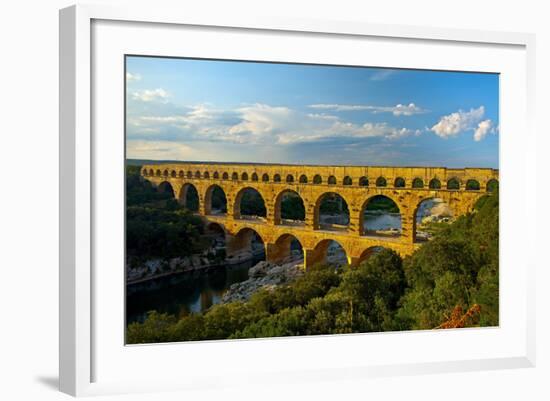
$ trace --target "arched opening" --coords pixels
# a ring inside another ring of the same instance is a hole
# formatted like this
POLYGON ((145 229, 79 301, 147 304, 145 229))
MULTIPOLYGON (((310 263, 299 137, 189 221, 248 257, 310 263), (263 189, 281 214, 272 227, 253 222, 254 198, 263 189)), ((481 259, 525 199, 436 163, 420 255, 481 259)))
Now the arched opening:
POLYGON ((379 187, 385 187, 387 186, 387 182, 385 178, 383 177, 378 177, 376 181, 376 186, 379 187))
POLYGON ((184 171, 182 170, 180 170, 178 174, 179 179, 180 178, 184 178, 184 171))
POLYGON ((281 178, 280 174, 275 174, 273 178, 274 182, 281 182, 281 178))
POLYGON ((308 179, 306 175, 301 175, 299 178, 299 182, 302 183, 307 183, 308 181, 308 179))
POLYGON ((265 243, 259 234, 254 230, 248 227, 242 229, 233 237, 228 242, 228 254, 230 259, 247 260, 253 259, 257 261, 265 260, 265 243))
POLYGON ((219 179, 219 174, 217 171, 213 173, 213 178, 215 179, 219 179))
POLYGON ((304 203, 300 195, 296 191, 290 190, 283 190, 277 197, 275 203, 275 224, 295 226, 303 226, 305 223, 305 210, 304 203))
POLYGON ((234 172, 233 171, 231 178, 232 180, 237 181, 238 179, 238 173, 234 172))
POLYGON ((248 175, 245 171, 243 174, 242 172, 241 179, 243 181, 248 181, 248 175))
POLYGON ((251 176, 251 180, 254 181, 258 181, 258 175, 255 173, 254 172, 251 176))
POLYGON ((287 174, 286 181, 288 183, 292 183, 294 182, 294 178, 293 175, 289 174, 288 176, 287 174))
POLYGON ((164 181, 159 184, 157 188, 158 192, 169 195, 169 196, 166 197, 169 199, 174 199, 176 198, 174 189, 170 183, 166 181, 164 181))
POLYGON ((412 187, 415 188, 423 188, 424 186, 423 180, 420 178, 415 178, 412 183, 412 187))
POLYGON ((352 185, 352 181, 351 177, 347 176, 345 176, 343 180, 343 185, 352 185))
POLYGON ((171 173, 170 172, 172 178, 176 178, 177 174, 175 170, 172 170, 171 173))
POLYGON ((148 171, 145 169, 144 168, 141 172, 142 175, 144 176, 148 176, 148 171))
POLYGON ((187 175, 186 173, 187 178, 192 178, 193 176, 191 171, 187 171, 187 175))
POLYGON ((413 234, 415 242, 425 242, 431 239, 443 226, 443 224, 449 223, 453 221, 453 212, 449 205, 441 198, 430 198, 422 201, 417 205, 414 215, 413 230, 413 234))
POLYGON ((494 192, 498 190, 499 184, 498 180, 496 179, 491 179, 487 182, 486 187, 487 192, 494 192))
POLYGON ((269 180, 269 175, 265 173, 262 176, 262 181, 264 182, 268 182, 269 180))
POLYGON ((361 178, 360 176, 359 182, 359 186, 363 186, 368 187, 369 183, 369 181, 367 177, 363 176, 361 178))
POLYGON ((298 262, 303 259, 303 247, 299 240, 291 234, 283 234, 276 240, 274 244, 270 245, 268 249, 268 261, 281 264, 293 262, 298 262))
POLYGON ((339 194, 332 192, 321 194, 316 203, 315 210, 315 229, 334 231, 345 231, 349 228, 350 216, 348 205, 344 198, 339 194))
POLYGON ((203 177, 203 178, 208 179, 210 178, 209 172, 204 172, 203 177))
POLYGON ((160 175, 162 174, 160 169, 157 169, 156 172, 156 176, 158 177, 162 176, 160 175))
POLYGON ((154 173, 153 169, 150 169, 149 172, 149 176, 154 176, 154 173))
POLYGON ((196 171, 195 173, 195 177, 196 179, 200 179, 201 177, 200 171, 196 171))
POLYGON ((315 246, 314 250, 308 253, 306 262, 307 268, 319 264, 324 264, 332 266, 336 268, 342 267, 348 265, 348 258, 345 250, 339 242, 329 239, 324 239, 315 246))
POLYGON ((397 177, 394 182, 394 187, 399 188, 404 188, 405 186, 405 180, 401 177, 397 177))
POLYGON ((432 189, 440 189, 441 187, 441 183, 438 179, 434 178, 429 182, 429 188, 432 189))
POLYGON ((196 212, 199 210, 199 199, 198 192, 196 188, 193 184, 187 183, 182 186, 180 192, 179 199, 179 203, 191 211, 196 212))
POLYGON ((466 183, 466 190, 476 191, 480 190, 480 182, 474 179, 468 179, 466 183))
POLYGON ((223 181, 224 180, 228 180, 229 178, 229 176, 227 172, 224 172, 222 176, 223 181))
POLYGON ((459 190, 460 188, 460 182, 456 177, 455 179, 454 177, 447 181, 447 189, 450 190, 459 190))
POLYGON ((318 174, 314 176, 313 183, 316 184, 321 184, 322 182, 322 177, 318 174))
POLYGON ((357 265, 359 265, 363 262, 367 260, 372 256, 380 252, 385 248, 381 246, 374 246, 368 248, 364 250, 358 260, 357 265))
POLYGON ((402 225, 401 216, 399 208, 395 201, 388 197, 383 195, 375 195, 367 200, 363 206, 360 216, 361 217, 360 226, 362 235, 386 237, 396 237, 401 235, 402 225))
POLYGON ((163 173, 164 178, 165 177, 168 177, 169 175, 169 173, 167 169, 165 169, 163 173))
POLYGON ((337 182, 336 177, 331 175, 331 176, 328 177, 328 181, 327 181, 329 185, 336 185, 337 182))
POLYGON ((222 225, 214 222, 209 222, 206 226, 205 234, 204 235, 210 242, 210 247, 208 250, 207 257, 211 263, 222 263, 226 258, 226 234, 225 230, 222 225))
POLYGON ((208 215, 222 215, 227 213, 227 201, 226 196, 224 190, 220 186, 216 185, 211 185, 207 190, 205 194, 205 213, 208 215))
POLYGON ((248 187, 239 191, 235 198, 234 215, 235 219, 258 220, 265 220, 266 214, 266 209, 265 202, 261 194, 255 189, 248 187))

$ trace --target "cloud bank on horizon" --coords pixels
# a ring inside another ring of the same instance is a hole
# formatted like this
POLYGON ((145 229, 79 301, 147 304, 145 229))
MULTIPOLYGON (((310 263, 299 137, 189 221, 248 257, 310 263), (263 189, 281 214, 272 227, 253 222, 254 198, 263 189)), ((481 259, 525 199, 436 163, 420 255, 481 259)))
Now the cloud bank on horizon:
POLYGON ((126 58, 126 135, 127 157, 131 159, 254 162, 355 165, 478 167, 498 167, 498 74, 385 69, 377 68, 328 66, 142 57, 126 58))

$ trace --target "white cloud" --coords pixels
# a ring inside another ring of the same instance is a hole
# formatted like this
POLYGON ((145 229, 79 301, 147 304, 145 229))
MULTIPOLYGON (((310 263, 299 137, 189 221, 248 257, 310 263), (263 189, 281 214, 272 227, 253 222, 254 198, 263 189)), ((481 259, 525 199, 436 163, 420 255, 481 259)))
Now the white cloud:
POLYGON ((381 70, 374 73, 370 78, 370 80, 375 81, 382 81, 387 79, 396 73, 398 71, 392 70, 387 69, 385 70, 381 70))
POLYGON ((490 119, 488 119, 480 122, 475 130, 474 135, 474 140, 476 141, 480 141, 484 139, 487 134, 488 133, 489 133, 492 127, 492 123, 490 119))
POLYGON ((391 113, 396 116, 409 116, 428 112, 413 103, 409 103, 408 105, 398 104, 394 106, 383 106, 361 105, 328 104, 315 104, 309 105, 310 108, 319 109, 339 111, 369 111, 373 113, 382 113, 386 112, 391 113))
POLYGON ((129 72, 126 72, 126 80, 128 83, 131 82, 136 81, 140 81, 141 79, 141 75, 139 74, 133 74, 129 72))
POLYGON ((187 140, 206 141, 222 141, 235 143, 266 144, 282 144, 305 143, 328 140, 332 138, 364 138, 375 137, 394 139, 409 135, 418 135, 420 131, 406 128, 394 127, 386 123, 376 123, 366 122, 362 124, 353 123, 332 115, 305 113, 283 106, 272 106, 264 104, 252 104, 232 110, 217 109, 207 105, 194 106, 177 115, 132 116, 128 118, 129 136, 144 138, 169 136, 187 140))
POLYGON ((155 101, 166 102, 169 97, 169 93, 161 88, 151 90, 147 89, 139 91, 132 92, 132 99, 147 102, 153 102, 155 101))
POLYGON ((176 141, 156 141, 134 140, 127 140, 127 158, 132 159, 170 160, 184 160, 193 156, 194 150, 189 146, 176 141))
POLYGON ((441 117, 438 123, 431 127, 430 130, 443 139, 456 136, 463 132, 474 131, 474 141, 481 141, 491 129, 492 125, 492 121, 488 119, 483 120, 485 110, 483 105, 478 108, 467 111, 460 110, 451 114, 441 117))

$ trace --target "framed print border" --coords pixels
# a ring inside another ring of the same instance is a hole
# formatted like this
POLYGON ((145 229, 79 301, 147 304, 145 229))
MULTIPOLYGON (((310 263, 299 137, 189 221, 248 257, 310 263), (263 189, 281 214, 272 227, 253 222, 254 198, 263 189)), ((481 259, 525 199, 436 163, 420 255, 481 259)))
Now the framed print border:
MULTIPOLYGON (((284 32, 298 32, 325 35, 335 35, 435 41, 445 43, 512 45, 524 47, 526 56, 526 147, 528 154, 525 169, 535 171, 535 136, 533 123, 535 78, 534 71, 534 57, 535 39, 531 34, 371 24, 355 21, 332 21, 300 20, 288 18, 254 18, 226 19, 208 15, 187 15, 185 8, 170 10, 154 8, 115 8, 107 6, 77 5, 60 11, 60 187, 60 269, 59 273, 60 295, 60 329, 59 347, 60 390, 74 396, 137 391, 151 391, 179 387, 175 383, 148 382, 136 389, 122 383, 97 381, 94 359, 95 339, 93 332, 95 321, 93 299, 95 286, 93 241, 95 205, 93 201, 94 185, 94 153, 101 151, 95 147, 93 139, 92 82, 93 55, 92 26, 94 21, 137 22, 284 32)), ((358 380, 362 377, 524 367, 535 366, 535 309, 534 260, 528 260, 525 267, 527 276, 526 301, 527 310, 525 354, 516 357, 488 358, 446 362, 394 364, 349 368, 339 373, 358 380)), ((313 380, 326 379, 335 373, 320 369, 304 371, 301 377, 313 380)), ((197 380, 192 384, 192 388, 204 388, 208 383, 197 380)), ((290 375, 282 371, 278 377, 287 381, 294 379, 290 375)), ((533 184, 534 177, 525 177, 526 185, 533 184)), ((527 210, 528 215, 534 215, 535 210, 527 210)))

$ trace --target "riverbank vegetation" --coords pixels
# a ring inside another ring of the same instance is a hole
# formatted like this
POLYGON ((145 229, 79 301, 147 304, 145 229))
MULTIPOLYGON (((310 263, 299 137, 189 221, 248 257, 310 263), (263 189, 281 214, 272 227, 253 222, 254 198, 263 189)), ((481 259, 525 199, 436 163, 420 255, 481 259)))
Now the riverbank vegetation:
POLYGON ((144 322, 129 324, 127 331, 127 343, 142 343, 306 335, 390 331, 452 327, 448 322, 456 317, 456 311, 474 311, 463 326, 498 326, 498 193, 480 199, 472 213, 459 217, 452 223, 438 230, 433 239, 425 244, 410 256, 403 259, 393 251, 385 249, 371 256, 357 267, 336 268, 323 265, 314 266, 306 274, 290 284, 269 290, 260 290, 247 302, 236 302, 214 306, 207 311, 178 318, 171 315, 150 312, 144 322))

